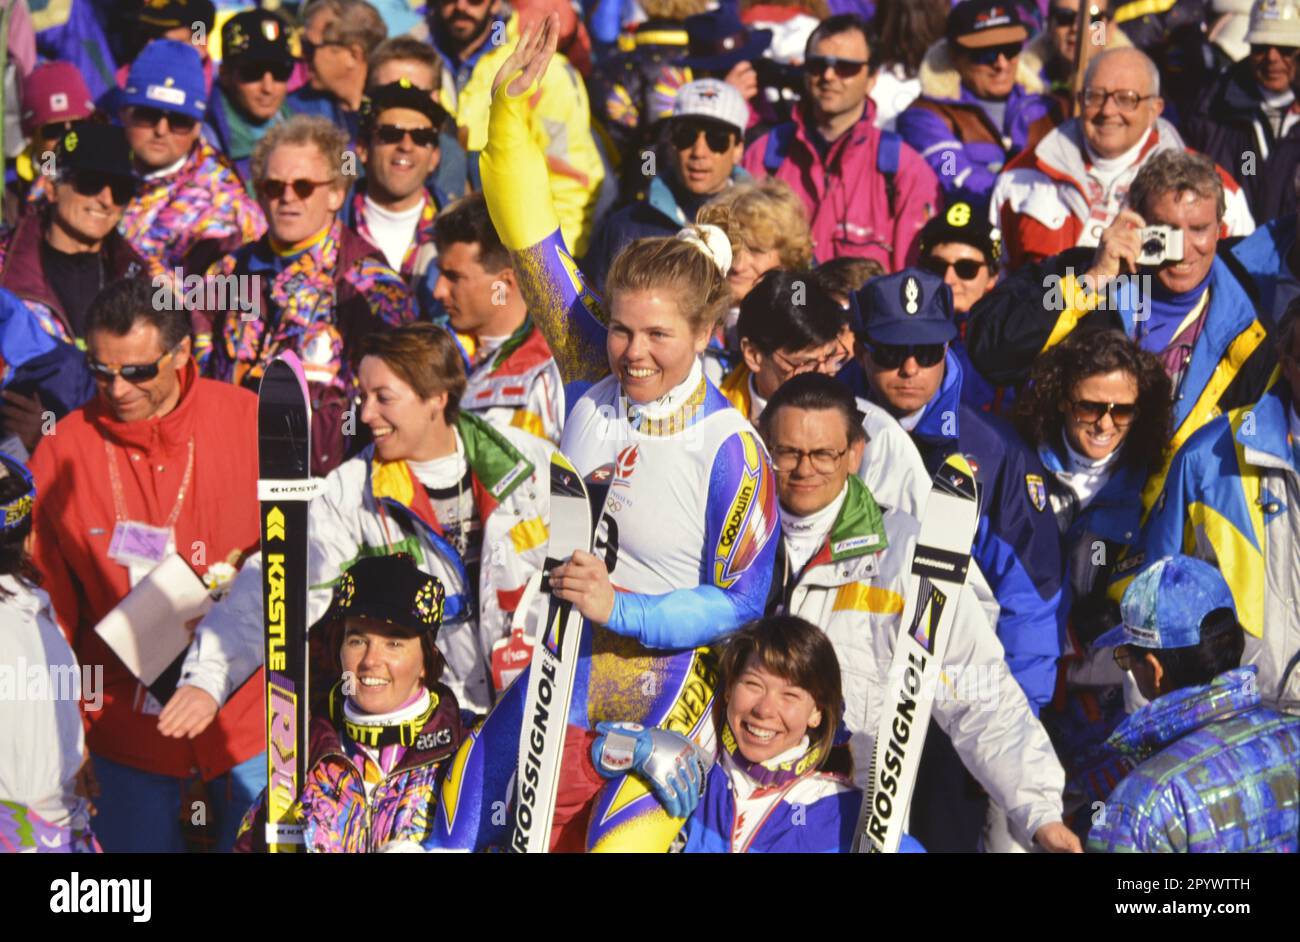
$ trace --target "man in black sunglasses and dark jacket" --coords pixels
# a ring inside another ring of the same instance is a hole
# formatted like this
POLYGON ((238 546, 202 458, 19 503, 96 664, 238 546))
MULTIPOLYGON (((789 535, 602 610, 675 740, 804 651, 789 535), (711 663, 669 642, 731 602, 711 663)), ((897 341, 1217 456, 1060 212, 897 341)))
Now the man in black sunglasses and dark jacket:
POLYGON ((749 106, 733 86, 717 79, 705 78, 683 85, 674 101, 672 117, 666 122, 665 147, 649 157, 669 156, 666 168, 648 167, 648 184, 631 204, 611 213, 595 232, 581 267, 597 291, 603 291, 605 276, 613 260, 622 248, 637 238, 675 235, 681 228, 694 222, 699 208, 734 183, 748 181, 750 175, 739 167, 749 106))
POLYGON ((250 164, 254 146, 270 128, 293 114, 286 102, 288 81, 294 65, 283 22, 274 14, 259 8, 240 13, 226 22, 221 31, 222 63, 206 111, 203 128, 204 137, 229 160, 252 196, 250 164))
POLYGON ((49 199, 36 211, 23 214, 14 229, 0 230, 0 287, 18 296, 28 312, 33 342, 25 347, 36 356, 16 363, 13 342, 23 330, 11 320, 7 324, 6 364, 14 371, 6 382, 0 414, 6 435, 18 439, 29 452, 36 446, 50 411, 56 419, 81 405, 94 391, 83 353, 87 312, 93 299, 107 283, 145 271, 145 261, 116 230, 134 185, 130 154, 122 128, 85 121, 76 123, 55 149, 49 199), (53 338, 52 345, 39 342, 41 333, 53 338))
MULTIPOLYGON (((909 269, 873 280, 852 298, 861 313, 868 397, 889 411, 910 434, 931 474, 951 453, 962 452, 974 468, 980 496, 980 519, 972 553, 1000 609, 995 628, 1006 652, 1007 665, 1024 691, 1035 714, 1053 697, 1060 648, 1063 570, 1058 530, 1048 506, 1043 466, 1002 419, 982 414, 961 401, 963 366, 947 347, 956 337, 951 291, 936 275, 917 269, 909 269)), ((933 733, 926 746, 911 823, 939 843, 929 849, 973 850, 982 822, 981 803, 963 790, 964 774, 947 738, 933 733), (931 836, 924 809, 938 813, 931 836), (934 751, 944 754, 927 761, 934 751)))

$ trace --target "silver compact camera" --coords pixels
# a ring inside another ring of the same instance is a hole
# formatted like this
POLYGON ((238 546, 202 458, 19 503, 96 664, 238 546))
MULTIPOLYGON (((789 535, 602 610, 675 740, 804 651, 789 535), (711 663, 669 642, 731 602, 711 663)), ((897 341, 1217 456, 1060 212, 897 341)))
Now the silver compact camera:
POLYGON ((1158 266, 1168 261, 1176 262, 1184 260, 1184 234, 1181 229, 1163 225, 1146 226, 1139 230, 1140 248, 1137 264, 1143 266, 1158 266))

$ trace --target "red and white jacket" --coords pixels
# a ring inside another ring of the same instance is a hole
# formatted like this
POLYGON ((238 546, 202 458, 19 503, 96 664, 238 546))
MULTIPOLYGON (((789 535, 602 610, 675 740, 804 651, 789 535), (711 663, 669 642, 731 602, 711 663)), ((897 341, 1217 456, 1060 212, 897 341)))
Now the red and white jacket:
MULTIPOLYGON (((1078 246, 1097 246, 1102 231, 1113 222, 1138 171, 1152 155, 1164 150, 1186 147, 1172 124, 1158 117, 1135 161, 1104 189, 1090 173, 1091 163, 1083 144, 1082 130, 1078 118, 1067 121, 1011 161, 996 181, 990 204, 990 222, 1002 229, 1005 267, 1010 270, 1078 246)), ((1224 186, 1226 206, 1223 222, 1224 236, 1244 236, 1254 232, 1255 224, 1242 189, 1222 167, 1217 168, 1224 186)))
POLYGON ((476 414, 494 426, 518 428, 558 445, 566 411, 564 385, 549 347, 542 333, 529 318, 517 331, 470 373, 465 391, 460 400, 461 408, 476 414))

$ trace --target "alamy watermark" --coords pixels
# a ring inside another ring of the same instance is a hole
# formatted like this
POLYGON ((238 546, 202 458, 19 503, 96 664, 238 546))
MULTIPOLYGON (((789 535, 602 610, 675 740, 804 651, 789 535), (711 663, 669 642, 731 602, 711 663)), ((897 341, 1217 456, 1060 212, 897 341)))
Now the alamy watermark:
POLYGON ((13 663, 0 663, 0 702, 16 702, 83 701, 85 710, 93 712, 101 710, 103 702, 103 665, 50 664, 38 662, 29 664, 24 656, 19 655, 13 663))
POLYGON ((202 310, 214 312, 239 312, 241 321, 260 320, 262 308, 262 288, 260 275, 221 275, 203 276, 196 274, 185 275, 182 269, 176 268, 172 273, 155 276, 152 282, 154 293, 152 301, 155 310, 202 310))

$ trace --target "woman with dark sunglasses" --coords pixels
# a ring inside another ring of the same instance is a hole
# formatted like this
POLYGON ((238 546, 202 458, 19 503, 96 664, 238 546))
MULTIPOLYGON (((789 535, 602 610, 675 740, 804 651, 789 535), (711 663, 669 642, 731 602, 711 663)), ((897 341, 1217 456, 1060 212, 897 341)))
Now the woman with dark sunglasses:
POLYGON ((1101 743, 1124 714, 1120 678, 1111 668, 1108 651, 1093 651, 1088 645, 1120 620, 1117 602, 1106 595, 1117 563, 1137 541, 1142 517, 1141 493, 1149 475, 1158 469, 1171 432, 1171 385, 1160 361, 1117 330, 1077 330, 1037 361, 1028 386, 1017 401, 1016 424, 1022 436, 1037 452, 1049 475, 1044 487, 1062 537, 1069 597, 1069 612, 1060 670, 1064 676, 1051 708, 1041 714, 1068 772, 1067 811, 1082 809, 1078 832, 1086 833, 1093 801, 1106 799, 1108 790, 1103 783, 1123 773, 1101 749, 1101 743))

